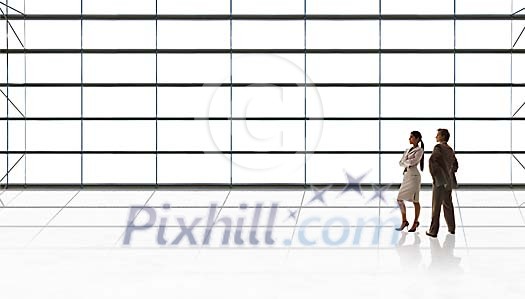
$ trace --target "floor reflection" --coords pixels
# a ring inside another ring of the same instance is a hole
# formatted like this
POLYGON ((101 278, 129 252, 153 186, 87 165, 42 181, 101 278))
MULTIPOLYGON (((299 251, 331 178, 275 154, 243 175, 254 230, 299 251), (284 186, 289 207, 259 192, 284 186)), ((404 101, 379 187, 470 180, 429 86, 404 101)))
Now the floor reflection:
POLYGON ((402 270, 413 270, 418 269, 422 261, 422 256, 420 247, 421 243, 421 240, 418 233, 414 233, 414 242, 411 244, 405 244, 407 239, 408 233, 403 231, 400 238, 399 242, 397 243, 396 250, 399 256, 402 270))
POLYGON ((454 252, 456 239, 456 236, 448 233, 442 247, 438 238, 430 238, 430 249, 432 260, 428 268, 429 272, 434 273, 462 273, 463 271, 460 265, 461 259, 462 258, 454 256, 454 252))
POLYGON ((414 238, 412 242, 407 244, 407 237, 412 235, 406 232, 402 232, 399 240, 396 246, 396 251, 400 260, 401 271, 425 270, 432 274, 455 273, 463 273, 461 266, 461 258, 454 255, 456 236, 451 234, 447 235, 442 246, 440 243, 439 238, 429 238, 430 251, 431 259, 427 267, 423 261, 423 256, 421 247, 422 241, 419 233, 412 234, 414 238))

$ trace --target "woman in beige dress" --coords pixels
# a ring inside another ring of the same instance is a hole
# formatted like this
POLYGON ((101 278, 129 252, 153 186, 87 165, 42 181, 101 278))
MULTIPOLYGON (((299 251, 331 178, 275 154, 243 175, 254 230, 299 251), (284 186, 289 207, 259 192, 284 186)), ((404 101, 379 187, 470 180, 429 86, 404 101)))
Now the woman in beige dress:
POLYGON ((398 195, 397 200, 402 216, 402 222, 400 227, 395 229, 400 231, 409 226, 406 216, 406 207, 403 201, 409 201, 413 202, 415 209, 415 217, 413 225, 409 230, 409 232, 415 232, 419 224, 418 219, 420 214, 419 193, 421 186, 421 175, 417 168, 418 164, 419 164, 422 171, 424 168, 424 145, 421 133, 417 131, 414 131, 410 133, 409 142, 413 146, 405 151, 399 163, 400 166, 404 168, 403 179, 398 195), (421 147, 419 147, 419 143, 421 143, 421 147))

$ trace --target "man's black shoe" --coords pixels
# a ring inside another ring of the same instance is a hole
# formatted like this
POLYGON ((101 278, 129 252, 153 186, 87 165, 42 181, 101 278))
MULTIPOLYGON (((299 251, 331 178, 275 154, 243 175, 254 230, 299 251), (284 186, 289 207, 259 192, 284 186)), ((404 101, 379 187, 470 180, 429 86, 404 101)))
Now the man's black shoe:
POLYGON ((427 234, 425 235, 435 238, 438 236, 436 235, 434 235, 428 232, 428 231, 424 232, 427 234))

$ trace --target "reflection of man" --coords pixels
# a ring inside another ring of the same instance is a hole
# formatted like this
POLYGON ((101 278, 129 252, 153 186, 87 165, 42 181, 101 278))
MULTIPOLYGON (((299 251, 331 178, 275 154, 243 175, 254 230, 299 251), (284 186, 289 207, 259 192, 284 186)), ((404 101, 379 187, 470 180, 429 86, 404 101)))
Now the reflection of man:
POLYGON ((447 235, 442 248, 440 245, 439 240, 434 238, 430 240, 430 248, 432 259, 432 261, 429 267, 429 272, 444 272, 451 273, 449 272, 461 273, 462 271, 460 264, 461 258, 454 256, 455 242, 455 235, 447 235))
POLYGON ((429 169, 433 179, 432 198, 432 219, 429 231, 426 232, 427 235, 436 238, 438 233, 441 208, 443 204, 443 210, 449 233, 455 234, 455 224, 454 209, 452 201, 452 189, 457 188, 457 183, 455 175, 458 168, 458 163, 453 150, 447 143, 450 137, 450 134, 447 129, 438 129, 436 140, 438 143, 434 148, 431 156, 429 160, 429 169))

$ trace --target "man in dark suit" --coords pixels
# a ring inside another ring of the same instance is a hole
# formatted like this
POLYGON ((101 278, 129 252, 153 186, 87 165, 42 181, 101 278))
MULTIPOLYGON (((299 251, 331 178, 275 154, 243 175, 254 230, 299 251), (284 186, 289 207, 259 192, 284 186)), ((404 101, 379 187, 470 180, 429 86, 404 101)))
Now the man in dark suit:
POLYGON ((447 129, 438 129, 436 140, 438 143, 434 148, 431 156, 429 160, 429 169, 433 179, 432 198, 432 221, 429 229, 426 233, 427 235, 436 238, 438 233, 441 207, 443 205, 444 216, 447 224, 449 233, 455 234, 455 224, 454 209, 452 199, 452 189, 458 188, 455 174, 458 168, 458 163, 453 149, 447 143, 450 137, 450 134, 447 129))

